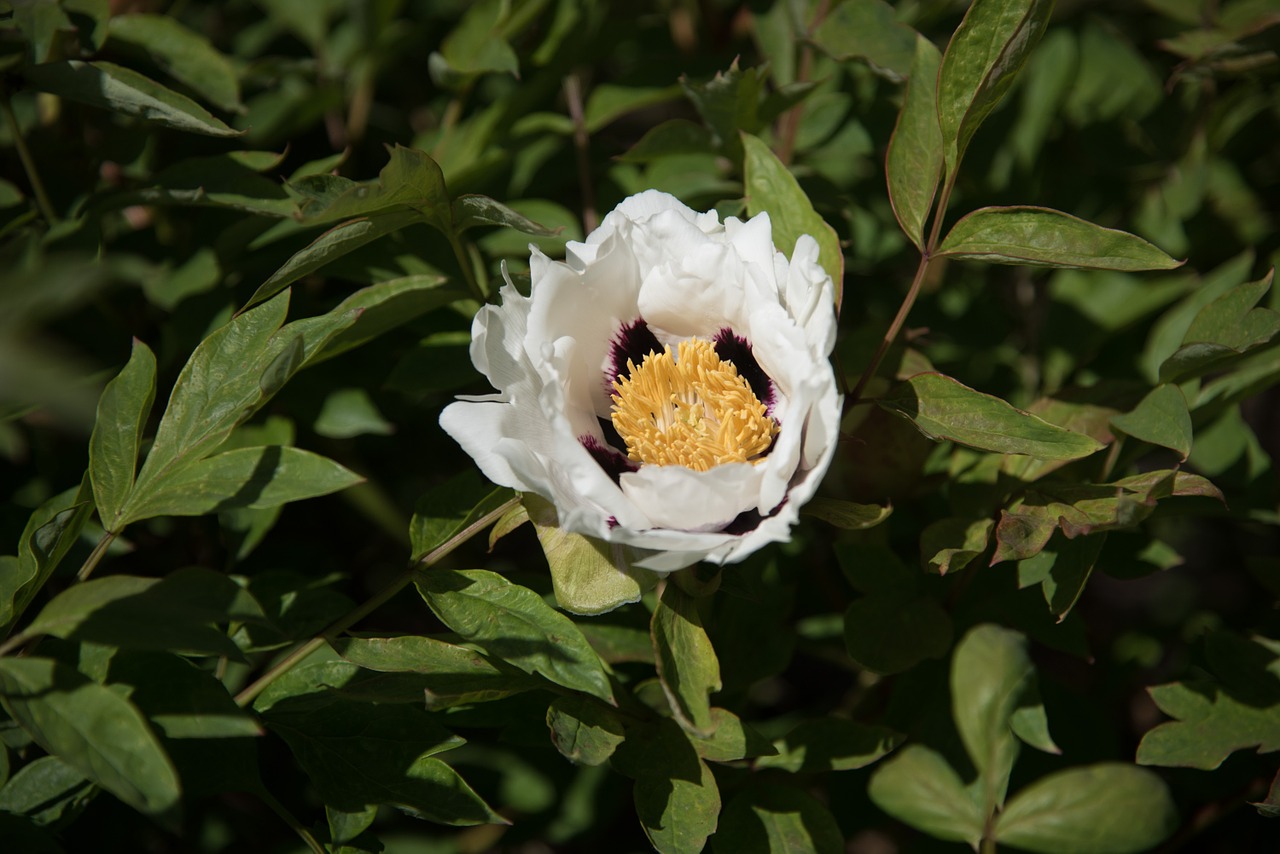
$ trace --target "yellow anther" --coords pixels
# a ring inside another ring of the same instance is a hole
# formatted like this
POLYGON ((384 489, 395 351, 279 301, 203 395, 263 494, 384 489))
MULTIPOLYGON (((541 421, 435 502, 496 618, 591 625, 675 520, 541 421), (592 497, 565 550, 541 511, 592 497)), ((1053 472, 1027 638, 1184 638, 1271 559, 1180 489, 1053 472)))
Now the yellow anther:
POLYGON ((694 338, 680 343, 674 358, 668 346, 662 353, 650 352, 639 366, 628 360, 628 376, 615 381, 611 421, 626 445, 629 457, 635 462, 659 465, 681 465, 701 472, 728 462, 758 462, 770 448, 777 426, 732 362, 721 360, 708 340, 694 338))

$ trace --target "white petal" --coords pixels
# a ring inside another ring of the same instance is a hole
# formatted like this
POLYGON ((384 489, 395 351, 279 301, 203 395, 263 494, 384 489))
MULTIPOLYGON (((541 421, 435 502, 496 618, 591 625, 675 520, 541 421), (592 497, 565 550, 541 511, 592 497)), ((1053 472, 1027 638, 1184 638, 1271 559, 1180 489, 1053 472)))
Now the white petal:
POLYGON ((742 512, 758 506, 762 469, 749 463, 733 463, 716 466, 703 473, 681 466, 643 465, 638 471, 621 475, 621 489, 648 518, 652 527, 697 532, 716 532, 731 522, 742 512))

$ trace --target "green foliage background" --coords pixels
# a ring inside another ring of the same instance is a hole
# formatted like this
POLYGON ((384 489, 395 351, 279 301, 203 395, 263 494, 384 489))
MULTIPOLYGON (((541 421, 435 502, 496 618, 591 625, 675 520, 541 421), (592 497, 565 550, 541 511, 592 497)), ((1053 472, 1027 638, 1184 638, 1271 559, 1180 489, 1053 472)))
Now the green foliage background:
POLYGON ((1280 716, 1280 521, 1274 457, 1280 453, 1280 297, 1271 285, 1280 187, 1280 11, 1273 0, 829 2, 463 0, 11 0, 0 4, 0 513, 0 838, 24 851, 733 851, 954 850, 1237 851, 1274 849, 1280 716), (555 257, 625 196, 653 187, 725 216, 770 212, 779 249, 812 232, 843 291, 836 369, 850 395, 838 458, 793 540, 732 566, 687 569, 621 609, 597 551, 554 527, 554 509, 486 484, 436 423, 453 394, 486 391, 467 354, 471 318, 506 270, 526 283, 530 241, 555 257), (875 355, 905 300, 913 308, 882 359, 875 355))

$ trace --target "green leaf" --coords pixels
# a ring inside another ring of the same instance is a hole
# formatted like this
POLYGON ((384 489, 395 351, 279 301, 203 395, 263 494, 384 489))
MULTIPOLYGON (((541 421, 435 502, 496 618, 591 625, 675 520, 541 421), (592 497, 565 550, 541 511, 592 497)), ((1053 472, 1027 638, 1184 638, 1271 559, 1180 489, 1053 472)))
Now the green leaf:
POLYGON ((721 708, 712 708, 711 713, 713 732, 708 738, 694 738, 693 743, 700 757, 705 760, 719 762, 732 762, 757 757, 771 757, 777 752, 773 745, 753 728, 728 710, 721 708))
POLYGON ((55 756, 41 756, 21 768, 0 790, 0 812, 26 816, 37 825, 51 825, 68 816, 79 812, 96 791, 84 775, 55 756))
POLYGON ((546 685, 522 672, 473 650, 430 637, 405 636, 388 638, 337 638, 331 645, 346 660, 367 670, 407 677, 394 679, 371 678, 355 683, 350 691, 370 698, 374 695, 418 702, 425 696, 427 708, 434 709, 492 701, 546 685))
POLYGON ((0 560, 0 628, 7 634, 77 540, 93 509, 90 485, 86 475, 79 487, 64 491, 45 502, 31 515, 19 539, 17 559, 0 560))
MULTIPOLYGON (((161 170, 151 178, 151 186, 101 195, 92 203, 96 209, 111 210, 138 204, 200 206, 224 208, 279 218, 291 218, 297 213, 297 206, 278 182, 259 174, 263 165, 257 158, 264 155, 277 162, 281 157, 273 152, 242 151, 218 155, 187 158, 161 170)), ((265 168, 273 167, 270 161, 265 168)))
POLYGON ((1079 599, 1093 570, 1107 535, 1101 534, 1070 539, 1061 538, 1034 556, 1019 562, 1018 571, 1019 588, 1024 588, 1039 582, 1050 610, 1060 623, 1079 599))
POLYGON ((945 151, 945 163, 948 174, 954 176, 959 162, 982 121, 991 113, 1011 85, 1046 28, 1053 4, 1051 0, 975 0, 950 40, 941 64, 938 87, 938 110, 945 151))
POLYGON ((724 807, 718 832, 711 838, 712 851, 728 854, 840 854, 846 850, 843 833, 826 806, 802 790, 785 786, 756 785, 738 794, 724 807))
POLYGON ((1090 455, 1103 447, 1101 443, 1085 435, 1053 425, 1035 416, 1015 408, 1001 399, 975 391, 953 379, 936 373, 918 374, 899 384, 887 395, 877 401, 881 407, 910 419, 925 436, 937 440, 950 440, 975 449, 1007 454, 1022 454, 1039 459, 1076 459, 1090 455))
MULTIPOLYGON (((224 685, 210 672, 199 668, 178 655, 166 652, 116 652, 111 659, 107 680, 116 686, 132 686, 128 698, 148 719, 165 738, 173 740, 197 739, 255 738, 264 734, 256 718, 236 705, 224 685)), ((171 742, 168 749, 175 750, 171 742)), ((189 786, 193 782, 184 778, 189 786)))
POLYGON ((138 650, 178 650, 190 653, 219 655, 244 660, 235 644, 212 624, 249 621, 264 622, 266 618, 252 596, 224 575, 207 570, 191 568, 179 570, 162 579, 119 575, 86 581, 65 590, 49 602, 24 632, 29 635, 47 634, 66 639, 85 641, 138 650))
POLYGON ((1109 421, 1113 427, 1141 441, 1171 449, 1179 454, 1184 463, 1192 448, 1192 423, 1185 396, 1177 385, 1165 384, 1155 388, 1130 412, 1112 417, 1109 421))
POLYGON ((452 204, 452 215, 455 229, 460 233, 470 228, 487 225, 498 226, 514 229, 523 233, 538 236, 554 236, 562 232, 563 228, 549 228, 533 221, 507 206, 487 196, 476 194, 465 194, 455 199, 452 204))
POLYGON ((178 822, 180 784, 175 769, 152 730, 134 705, 107 686, 96 684, 72 669, 46 658, 0 658, 0 689, 5 709, 45 749, 130 806, 175 827, 178 822))
POLYGON ((995 822, 994 839, 999 843, 1030 851, 1051 854, 1065 850, 1086 850, 1100 854, 1125 854, 1149 850, 1170 836, 1179 825, 1178 813, 1165 783, 1152 772, 1122 763, 1100 763, 1095 765, 1072 768, 1043 777, 1020 791, 1010 800, 995 822))
POLYGON ((625 739, 623 726, 618 716, 613 710, 593 699, 579 695, 557 697, 548 708, 546 719, 552 742, 561 754, 575 764, 602 765, 625 739))
POLYGON ((525 493, 522 500, 535 529, 550 570, 557 604, 561 608, 574 614, 597 615, 610 611, 622 605, 639 601, 644 592, 653 588, 657 581, 655 574, 632 566, 628 547, 565 531, 560 528, 554 505, 531 493, 525 493))
POLYGON ((432 569, 416 574, 416 587, 437 617, 466 640, 478 645, 490 654, 527 673, 537 673, 562 686, 589 694, 614 704, 612 690, 602 662, 573 623, 550 607, 534 592, 489 571, 432 569))
POLYGON ((390 804, 421 818, 447 825, 506 824, 451 767, 433 755, 457 747, 464 741, 442 727, 424 710, 401 704, 363 704, 337 701, 292 708, 289 700, 275 704, 263 716, 268 727, 284 739, 326 804, 347 812, 358 812, 373 804, 390 804))
MULTIPOLYGON (((301 205, 304 224, 314 224, 343 220, 407 208, 417 213, 417 218, 447 234, 453 230, 452 209, 443 174, 435 161, 425 152, 397 145, 390 151, 390 158, 375 181, 362 183, 348 182, 336 184, 337 193, 311 197, 301 205)), ((302 179, 294 188, 333 185, 328 175, 302 179)))
POLYGON ((889 78, 898 81, 905 79, 912 67, 912 60, 917 48, 917 34, 908 26, 897 21, 893 7, 882 0, 848 0, 836 6, 822 21, 813 34, 813 42, 834 59, 841 60, 862 59, 889 78))
POLYGON ((124 520, 126 524, 158 516, 192 516, 243 508, 263 509, 339 491, 364 481, 362 477, 329 459, 301 449, 287 446, 263 446, 227 451, 195 462, 176 470, 132 504, 124 520))
POLYGON ((972 628, 956 646, 951 672, 952 711, 962 741, 979 774, 983 799, 989 814, 1003 803, 1019 743, 1009 726, 1022 696, 1029 689, 1035 675, 1026 647, 1026 639, 1022 634, 989 623, 972 628))
POLYGON ((394 433, 395 427, 385 419, 367 392, 360 388, 343 388, 334 391, 327 395, 312 427, 318 435, 334 439, 347 439, 365 435, 376 435, 385 436, 394 433))
POLYGON ((907 670, 924 660, 944 656, 950 647, 953 629, 950 616, 935 599, 911 589, 894 589, 856 599, 844 614, 845 641, 850 657, 861 666, 878 674, 891 674, 907 670))
POLYGON ((214 47, 208 39, 184 26, 175 18, 165 15, 141 14, 126 14, 111 17, 109 27, 110 38, 144 49, 153 61, 173 77, 199 94, 211 103, 225 110, 234 111, 240 107, 239 80, 232 63, 214 47))
POLYGON ((877 762, 900 745, 904 736, 885 727, 864 725, 853 721, 830 717, 803 722, 775 743, 778 755, 761 757, 756 763, 756 768, 775 768, 795 773, 802 772, 840 771, 862 768, 877 762))
POLYGON ((937 109, 937 77, 942 55, 930 40, 917 35, 915 39, 914 55, 901 109, 886 154, 886 174, 890 200, 896 217, 904 232, 919 249, 924 247, 923 229, 932 207, 941 172, 944 151, 937 109))
POLYGON ((994 525, 994 520, 988 518, 973 520, 954 517, 948 517, 929 524, 921 534, 921 562, 926 570, 941 575, 964 568, 985 551, 994 525))
POLYGON ((105 388, 98 404, 97 415, 89 447, 89 472, 93 487, 95 502, 104 527, 110 530, 116 529, 121 510, 133 488, 136 466, 144 428, 154 400, 156 380, 156 362, 151 350, 141 341, 134 339, 131 356, 123 369, 105 388))
MULTIPOLYGON (((327 823, 332 843, 340 845, 353 842, 372 825, 377 816, 378 808, 374 805, 360 811, 346 812, 327 805, 325 809, 327 823)), ((350 849, 342 849, 343 854, 350 849)))
POLYGON ((678 723, 693 735, 706 737, 712 734, 714 726, 709 695, 721 689, 719 662, 701 621, 696 601, 682 590, 678 584, 667 584, 652 618, 651 627, 658 676, 673 713, 678 723))
POLYGON ((410 526, 413 560, 417 561, 443 545, 509 500, 513 494, 509 489, 495 486, 479 477, 475 470, 468 468, 422 496, 418 501, 410 526))
POLYGON ((1054 484, 1027 491, 1024 497, 1002 512, 996 527, 997 546, 991 565, 1007 560, 1024 560, 1038 553, 1045 547, 1054 531, 1060 529, 1069 539, 1097 532, 1134 527, 1150 515, 1160 499, 1178 496, 1196 496, 1224 500, 1221 491, 1202 476, 1172 470, 1160 470, 1143 473, 1108 484, 1054 484))
POLYGON ((626 152, 619 157, 622 162, 646 163, 670 156, 706 154, 714 150, 715 140, 707 128, 686 119, 670 119, 651 128, 626 152))
POLYGON ((1256 747, 1258 754, 1280 750, 1280 702, 1258 703, 1235 697, 1220 684, 1206 680, 1189 680, 1152 687, 1147 689, 1159 709, 1176 720, 1159 724, 1144 735, 1138 747, 1136 758, 1138 764, 1196 768, 1204 770, 1215 770, 1231 752, 1256 747))
POLYGON ((243 134, 228 126, 189 98, 163 86, 136 72, 107 62, 87 62, 69 60, 25 68, 23 75, 32 88, 77 102, 106 109, 183 131, 217 137, 234 137, 243 134))
POLYGON ((635 780, 634 801, 637 815, 650 842, 661 854, 678 854, 702 850, 708 837, 715 832, 721 807, 720 795, 713 773, 697 753, 687 733, 672 721, 663 720, 628 729, 627 739, 619 748, 613 760, 614 767, 635 780))
MULTIPOLYGON (((334 337, 352 325, 359 316, 359 310, 346 310, 343 305, 325 315, 298 320, 280 328, 288 308, 289 296, 285 293, 232 319, 205 338, 191 355, 175 383, 157 433, 130 498, 122 512, 125 517, 136 518, 135 511, 150 499, 151 493, 167 488, 167 482, 224 442, 232 431, 266 403, 297 370, 319 354, 334 337)), ((243 463, 244 457, 227 462, 243 463)), ((316 469, 307 461, 308 470, 316 469)))
POLYGON ((1182 264, 1148 242, 1129 233, 1103 227, 1056 210, 1029 206, 982 208, 965 216, 953 226, 938 248, 936 255, 1004 264, 1129 271, 1174 269, 1182 264))
POLYGON ((346 221, 330 228, 305 247, 294 254, 255 291, 246 306, 252 306, 270 298, 298 280, 318 270, 338 258, 373 241, 419 221, 421 216, 414 210, 394 210, 346 221))
POLYGON ((756 133, 762 124, 760 116, 760 102, 763 89, 763 78, 759 68, 750 68, 741 72, 735 59, 727 71, 717 73, 713 79, 705 83, 693 83, 682 76, 680 81, 682 87, 712 133, 713 143, 722 148, 727 156, 735 162, 741 161, 743 153, 743 142, 739 132, 756 133))
POLYGON ((801 511, 802 515, 810 515, 836 527, 846 530, 863 530, 880 524, 890 516, 893 508, 889 505, 861 504, 836 499, 814 498, 804 505, 801 511))
POLYGON ((343 300, 328 316, 339 317, 356 312, 354 322, 339 331, 306 360, 308 366, 328 359, 370 342, 387 332, 429 311, 467 297, 464 291, 455 287, 446 287, 447 281, 444 277, 432 274, 414 274, 381 282, 362 289, 343 300))
POLYGON ((584 107, 584 126, 589 134, 594 134, 622 116, 646 108, 668 103, 681 97, 680 86, 629 86, 601 83, 593 87, 584 107))
POLYGON ((943 840, 965 842, 976 848, 984 832, 985 815, 974 801, 957 774, 940 754, 923 745, 913 744, 903 748, 879 766, 872 776, 868 786, 868 796, 881 810, 915 828, 943 840))
POLYGON ((817 213, 801 187, 788 169, 760 139, 745 133, 740 137, 744 152, 744 180, 748 213, 753 216, 766 211, 769 215, 775 246, 790 259, 800 237, 807 234, 817 242, 819 250, 818 262, 832 279, 837 308, 841 302, 844 268, 844 259, 836 232, 817 213))
POLYGON ((1203 307, 1194 318, 1183 339, 1183 344, 1159 366, 1161 381, 1183 382, 1188 379, 1221 368, 1230 360, 1271 343, 1280 332, 1280 313, 1264 307, 1255 307, 1270 288, 1274 274, 1272 269, 1263 279, 1234 288, 1203 307))
POLYGON ((519 76, 518 58, 506 37, 503 26, 510 13, 510 5, 502 0, 482 0, 469 5, 458 24, 443 40, 440 52, 431 56, 432 77, 443 83, 461 86, 467 81, 483 73, 495 72, 519 76))

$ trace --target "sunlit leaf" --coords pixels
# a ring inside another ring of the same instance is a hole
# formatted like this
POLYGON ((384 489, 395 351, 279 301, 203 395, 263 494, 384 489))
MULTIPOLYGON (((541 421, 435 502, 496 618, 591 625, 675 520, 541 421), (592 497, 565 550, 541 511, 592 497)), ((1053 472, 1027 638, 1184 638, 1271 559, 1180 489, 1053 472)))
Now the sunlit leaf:
POLYGON ((963 842, 976 846, 983 835, 985 817, 956 773, 941 755, 924 745, 913 744, 903 748, 879 766, 872 775, 867 791, 870 798, 881 810, 911 826, 944 840, 963 842))
POLYGON ((603 704, 583 696, 568 696, 555 699, 547 710, 547 724, 550 730, 552 743, 561 754, 576 764, 599 765, 605 762, 625 739, 623 727, 616 713, 603 704))
POLYGON ((1051 854, 1067 847, 1109 854, 1124 854, 1148 850, 1172 834, 1179 824, 1178 814, 1165 782, 1151 771, 1120 763, 1102 763, 1060 771, 1039 779, 1014 795, 996 819, 993 838, 1000 843, 1030 851, 1051 854))
POLYGON ((658 675, 673 712, 678 722, 692 734, 705 737, 711 734, 714 726, 709 696, 722 688, 718 659, 702 624, 695 599, 684 592, 678 584, 668 583, 654 613, 651 625, 658 675))
POLYGON ((762 757, 756 761, 756 768, 776 768, 792 772, 839 771, 861 768, 878 761, 896 748, 903 741, 903 736, 885 727, 862 724, 852 721, 829 717, 808 721, 800 724, 775 743, 778 755, 762 757))
POLYGON ((155 358, 150 349, 141 341, 134 339, 132 353, 124 368, 106 387, 99 401, 96 421, 89 448, 90 463, 89 470, 98 512, 105 528, 114 529, 123 506, 132 491, 138 456, 145 426, 155 396, 156 370, 155 358))
POLYGON ((956 258, 1008 264, 1128 271, 1173 269, 1182 264, 1146 241, 1126 232, 1105 228, 1062 212, 1044 208, 1022 207, 983 208, 967 215, 954 225, 938 247, 937 254, 956 258))

